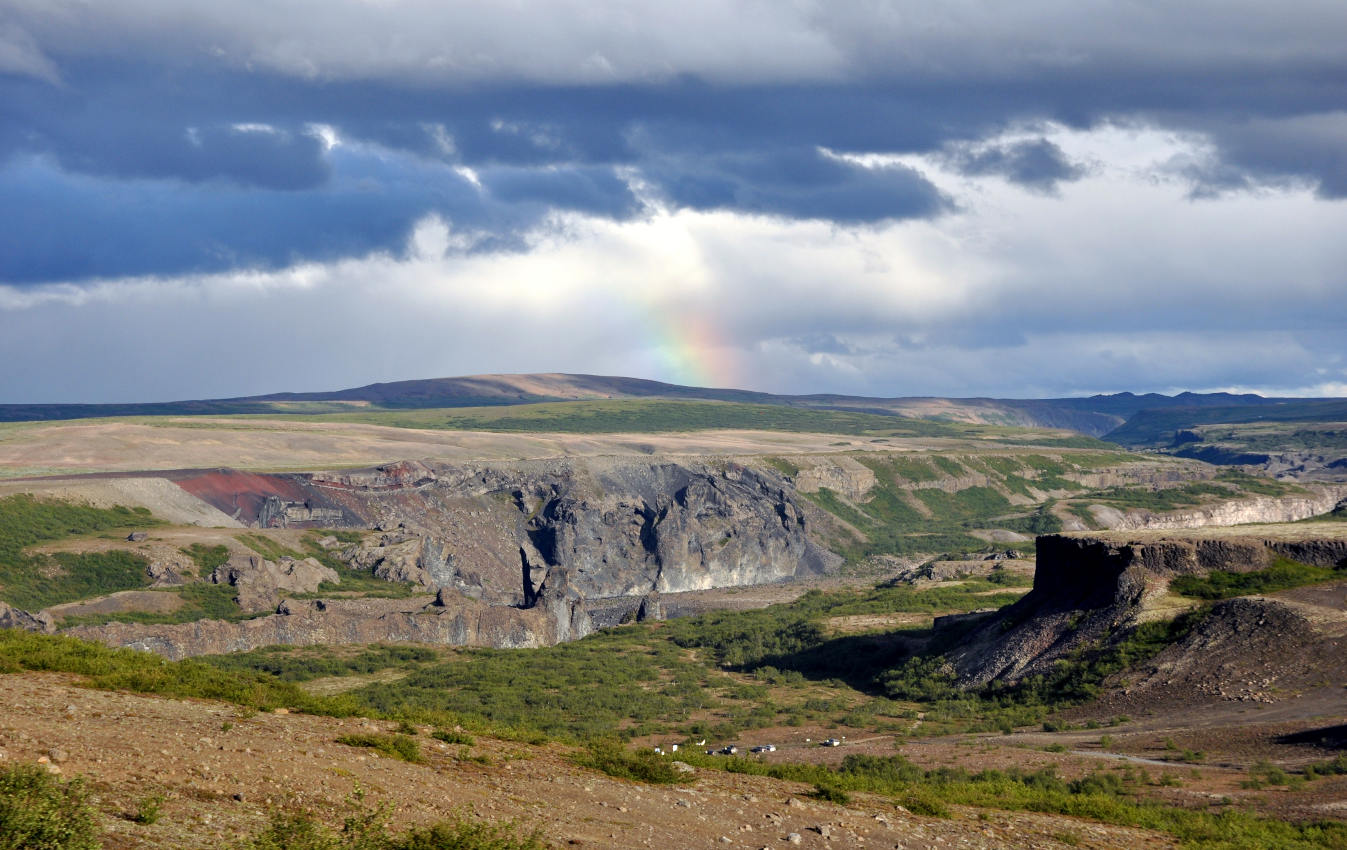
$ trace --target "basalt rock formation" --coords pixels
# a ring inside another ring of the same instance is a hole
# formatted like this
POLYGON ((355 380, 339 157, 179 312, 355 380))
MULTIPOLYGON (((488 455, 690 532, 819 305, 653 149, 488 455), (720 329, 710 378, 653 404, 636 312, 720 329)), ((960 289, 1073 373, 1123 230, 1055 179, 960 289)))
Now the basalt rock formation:
POLYGON ((1248 572, 1266 569, 1277 555, 1314 566, 1335 567, 1347 566, 1347 529, 1323 524, 1190 531, 1183 534, 1149 532, 1046 535, 1038 538, 1037 567, 1032 591, 1017 603, 979 625, 948 655, 962 684, 973 686, 995 681, 1012 682, 1047 671, 1058 660, 1083 647, 1103 643, 1151 615, 1177 575, 1208 575, 1211 571, 1248 572))

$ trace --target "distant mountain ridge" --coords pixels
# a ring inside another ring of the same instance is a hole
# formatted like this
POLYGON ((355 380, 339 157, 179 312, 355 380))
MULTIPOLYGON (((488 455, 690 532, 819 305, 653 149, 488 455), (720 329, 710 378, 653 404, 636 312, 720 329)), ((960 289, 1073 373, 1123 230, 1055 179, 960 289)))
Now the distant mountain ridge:
POLYGON ((1314 415, 1299 411, 1332 399, 1283 399, 1244 394, 1186 392, 1175 395, 1121 393, 1077 398, 1019 399, 917 397, 884 398, 833 394, 785 395, 738 389, 692 387, 639 378, 580 374, 544 373, 483 375, 387 382, 327 392, 277 393, 239 398, 156 403, 0 405, 0 421, 38 421, 120 416, 316 413, 347 409, 353 404, 392 409, 416 409, 511 405, 563 401, 654 398, 780 405, 826 410, 842 410, 919 418, 1067 429, 1098 437, 1117 433, 1135 443, 1148 441, 1120 426, 1144 411, 1152 411, 1150 422, 1176 429, 1188 421, 1212 421, 1210 411, 1244 411, 1259 407, 1263 412, 1295 417, 1314 415))

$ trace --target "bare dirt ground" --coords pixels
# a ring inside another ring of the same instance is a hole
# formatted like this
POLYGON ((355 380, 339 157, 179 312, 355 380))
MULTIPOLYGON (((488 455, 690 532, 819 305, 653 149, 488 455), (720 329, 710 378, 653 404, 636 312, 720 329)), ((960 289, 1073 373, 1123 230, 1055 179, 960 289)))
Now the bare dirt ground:
POLYGON ((1167 836, 1051 815, 958 810, 950 820, 918 817, 881 798, 862 795, 845 807, 804 797, 809 788, 793 783, 700 769, 690 786, 649 786, 618 780, 574 766, 560 746, 536 747, 481 738, 469 751, 419 735, 428 763, 416 766, 334 742, 342 734, 392 729, 390 724, 286 714, 241 715, 234 706, 197 701, 180 701, 83 689, 63 675, 25 673, 0 676, 0 749, 6 762, 49 760, 65 776, 85 776, 102 811, 108 849, 225 846, 263 825, 271 812, 284 807, 306 807, 337 824, 355 788, 364 789, 367 803, 391 805, 395 826, 431 822, 460 813, 493 821, 516 820, 527 829, 538 828, 553 845, 613 848, 775 847, 858 848, 1038 847, 1153 848, 1174 846, 1167 836), (164 794, 163 818, 151 826, 129 820, 142 798, 164 794))

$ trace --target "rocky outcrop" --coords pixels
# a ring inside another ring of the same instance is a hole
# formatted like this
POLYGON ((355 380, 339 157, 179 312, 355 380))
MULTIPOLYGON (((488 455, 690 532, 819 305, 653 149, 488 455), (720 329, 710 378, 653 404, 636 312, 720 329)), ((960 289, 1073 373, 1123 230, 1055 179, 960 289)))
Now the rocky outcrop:
POLYGON ((200 655, 239 652, 272 645, 361 644, 391 642, 412 642, 447 645, 480 645, 513 648, 533 648, 553 644, 562 638, 550 610, 525 610, 489 605, 447 590, 433 601, 427 597, 387 600, 286 600, 275 614, 237 622, 206 620, 174 625, 148 625, 117 623, 67 630, 66 634, 111 645, 155 652, 173 660, 200 655))
POLYGON ((875 485, 876 479, 874 471, 850 457, 839 456, 800 461, 805 464, 794 477, 795 488, 804 493, 813 493, 825 488, 852 500, 862 500, 875 485))
MULTIPOLYGON (((405 526, 397 531, 383 533, 346 550, 342 556, 352 567, 370 571, 379 578, 395 582, 411 582, 432 590, 454 586, 457 574, 454 568, 454 558, 444 541, 436 538, 431 531, 409 529, 405 526)), ((466 588, 469 595, 480 595, 480 588, 466 588)))
POLYGON ((214 570, 210 577, 212 583, 229 585, 235 588, 238 594, 235 600, 244 612, 256 612, 275 608, 280 601, 280 592, 309 593, 316 591, 323 582, 338 583, 340 578, 336 571, 312 558, 300 560, 284 557, 275 562, 268 561, 255 555, 235 555, 214 570))
POLYGON ((13 607, 0 600, 0 628, 11 629, 18 629, 37 632, 50 633, 55 630, 53 619, 49 614, 42 612, 35 614, 13 607))
POLYGON ((1109 640, 1139 622, 1153 602, 1166 594, 1170 579, 1180 575, 1204 575, 1213 571, 1246 572, 1266 569, 1278 555, 1316 566, 1347 567, 1347 534, 1302 531, 1307 527, 1286 526, 1281 534, 1200 533, 1166 536, 1154 534, 1131 539, 1117 533, 1039 536, 1034 587, 1024 598, 969 634, 949 656, 964 685, 982 685, 992 681, 1013 681, 1048 670, 1054 662, 1083 647, 1109 640))

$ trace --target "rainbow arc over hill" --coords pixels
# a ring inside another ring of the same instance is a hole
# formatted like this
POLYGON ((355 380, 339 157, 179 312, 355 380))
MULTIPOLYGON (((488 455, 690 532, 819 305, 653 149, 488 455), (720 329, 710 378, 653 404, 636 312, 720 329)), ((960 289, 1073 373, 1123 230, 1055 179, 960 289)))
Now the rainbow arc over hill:
POLYGON ((735 347, 727 342, 719 328, 704 316, 687 317, 674 318, 659 317, 655 322, 652 349, 659 374, 667 376, 668 381, 679 384, 699 387, 732 388, 739 386, 740 371, 735 347))

